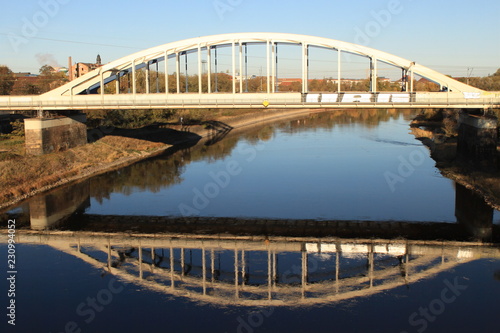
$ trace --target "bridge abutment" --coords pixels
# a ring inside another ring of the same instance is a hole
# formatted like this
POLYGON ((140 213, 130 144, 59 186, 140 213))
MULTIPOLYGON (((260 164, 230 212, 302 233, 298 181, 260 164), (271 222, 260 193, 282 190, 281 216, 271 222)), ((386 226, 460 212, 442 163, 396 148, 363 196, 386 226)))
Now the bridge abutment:
POLYGON ((55 152, 64 151, 68 149, 87 144, 87 139, 86 114, 77 114, 75 115, 53 118, 35 118, 25 119, 25 142, 26 154, 37 156, 55 152))
POLYGON ((471 162, 474 166, 493 167, 497 165, 498 125, 498 119, 494 117, 490 117, 472 114, 466 112, 462 112, 459 119, 457 154, 458 158, 465 161, 471 162))

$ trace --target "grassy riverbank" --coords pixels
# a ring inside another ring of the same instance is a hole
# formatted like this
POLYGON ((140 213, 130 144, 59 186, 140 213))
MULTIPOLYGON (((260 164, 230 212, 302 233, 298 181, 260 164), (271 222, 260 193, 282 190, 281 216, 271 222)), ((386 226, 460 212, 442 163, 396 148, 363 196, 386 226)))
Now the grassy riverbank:
POLYGON ((94 174, 141 159, 154 153, 165 149, 170 146, 157 142, 153 142, 118 136, 107 136, 94 143, 79 147, 63 152, 34 157, 17 155, 10 153, 4 153, 4 160, 0 162, 0 207, 23 199, 40 191, 54 187, 77 178, 94 174))

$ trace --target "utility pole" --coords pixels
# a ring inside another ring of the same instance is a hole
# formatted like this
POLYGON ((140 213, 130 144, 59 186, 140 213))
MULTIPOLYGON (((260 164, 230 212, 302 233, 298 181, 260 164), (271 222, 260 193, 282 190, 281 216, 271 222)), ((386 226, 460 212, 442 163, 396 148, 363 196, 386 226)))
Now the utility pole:
POLYGON ((262 70, 262 66, 261 66, 259 71, 260 81, 260 89, 261 93, 263 90, 263 86, 262 88, 263 83, 262 70))
POLYGON ((207 60, 202 60, 202 73, 205 74, 206 74, 206 68, 207 60))
POLYGON ((469 85, 469 80, 472 75, 474 68, 470 67, 468 67, 467 70, 467 85, 469 85))

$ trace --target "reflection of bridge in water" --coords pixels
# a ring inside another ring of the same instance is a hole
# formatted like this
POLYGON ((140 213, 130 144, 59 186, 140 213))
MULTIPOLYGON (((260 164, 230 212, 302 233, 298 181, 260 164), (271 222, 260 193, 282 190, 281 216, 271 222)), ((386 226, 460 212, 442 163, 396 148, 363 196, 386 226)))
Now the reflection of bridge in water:
POLYGON ((218 305, 269 306, 292 306, 322 304, 358 297, 363 297, 402 286, 407 286, 469 261, 481 258, 500 258, 500 249, 477 243, 391 240, 370 240, 327 238, 246 236, 214 235, 189 235, 173 234, 130 236, 123 234, 72 232, 41 232, 23 231, 18 234, 18 242, 48 245, 82 260, 96 268, 105 270, 124 281, 134 283, 150 290, 218 305))
POLYGON ((216 218, 179 218, 152 216, 106 216, 85 214, 84 210, 89 204, 88 181, 34 199, 30 202, 31 230, 25 230, 21 223, 17 235, 17 242, 48 245, 116 276, 123 281, 134 283, 147 289, 193 300, 221 305, 268 306, 298 306, 330 303, 352 298, 367 296, 427 279, 461 264, 480 258, 500 258, 500 249, 482 243, 466 242, 470 240, 498 240, 498 225, 492 224, 493 210, 471 192, 457 185, 456 209, 457 223, 422 223, 395 221, 325 221, 303 220, 263 220, 216 218))

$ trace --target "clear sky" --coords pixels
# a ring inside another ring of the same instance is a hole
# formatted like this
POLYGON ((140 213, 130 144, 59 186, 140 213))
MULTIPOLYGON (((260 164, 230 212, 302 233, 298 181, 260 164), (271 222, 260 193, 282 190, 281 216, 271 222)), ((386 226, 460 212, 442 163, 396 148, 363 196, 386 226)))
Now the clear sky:
POLYGON ((68 56, 79 62, 95 62, 96 54, 100 54, 104 63, 137 51, 169 42, 195 37, 215 34, 239 32, 282 32, 313 35, 362 44, 406 58, 450 75, 466 77, 468 68, 473 68, 473 76, 484 76, 495 72, 500 66, 500 2, 492 0, 458 1, 454 0, 360 0, 345 1, 335 0, 290 1, 262 0, 148 0, 144 1, 114 0, 25 0, 4 2, 0 16, 0 63, 9 66, 14 72, 27 71, 37 74, 39 68, 46 63, 53 65, 68 66, 68 56))

